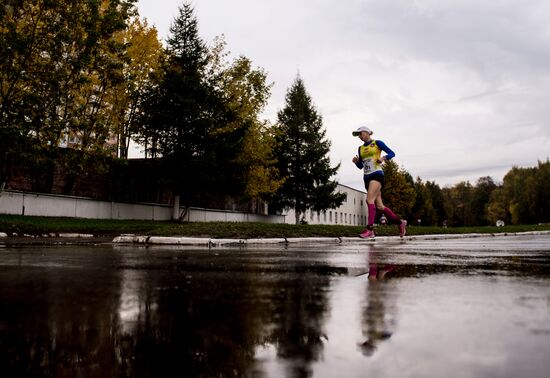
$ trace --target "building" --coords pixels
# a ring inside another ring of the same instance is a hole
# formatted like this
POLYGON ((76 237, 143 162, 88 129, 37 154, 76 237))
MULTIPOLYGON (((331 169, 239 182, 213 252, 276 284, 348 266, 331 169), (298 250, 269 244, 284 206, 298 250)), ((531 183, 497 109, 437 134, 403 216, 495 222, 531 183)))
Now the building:
MULTIPOLYGON (((366 191, 357 190, 347 186, 339 184, 336 190, 340 193, 346 193, 347 197, 342 204, 342 205, 335 209, 330 209, 321 212, 317 212, 309 210, 304 214, 302 219, 309 224, 351 225, 366 225, 368 212, 365 201, 366 195, 366 191)), ((293 209, 288 209, 285 213, 285 223, 294 224, 295 218, 295 213, 293 209)))

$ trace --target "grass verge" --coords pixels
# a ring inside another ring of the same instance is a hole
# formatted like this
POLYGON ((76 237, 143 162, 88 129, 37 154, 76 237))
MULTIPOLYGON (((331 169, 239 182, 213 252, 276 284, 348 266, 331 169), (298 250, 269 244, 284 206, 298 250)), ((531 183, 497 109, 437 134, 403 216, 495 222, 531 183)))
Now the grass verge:
MULTIPOLYGON (((20 235, 40 235, 52 233, 83 233, 101 236, 114 236, 127 233, 164 236, 182 236, 224 238, 265 238, 288 237, 355 237, 364 228, 360 226, 330 225, 299 225, 256 223, 218 222, 204 222, 182 223, 159 221, 133 220, 110 220, 55 217, 43 217, 8 215, 0 215, 0 232, 4 232, 11 236, 20 235)), ((486 233, 513 233, 518 232, 550 230, 550 224, 545 225, 516 225, 501 227, 488 226, 480 227, 451 227, 447 228, 437 227, 413 226, 408 227, 408 235, 445 234, 486 233)), ((377 235, 384 236, 398 235, 397 226, 378 226, 376 230, 377 235)))

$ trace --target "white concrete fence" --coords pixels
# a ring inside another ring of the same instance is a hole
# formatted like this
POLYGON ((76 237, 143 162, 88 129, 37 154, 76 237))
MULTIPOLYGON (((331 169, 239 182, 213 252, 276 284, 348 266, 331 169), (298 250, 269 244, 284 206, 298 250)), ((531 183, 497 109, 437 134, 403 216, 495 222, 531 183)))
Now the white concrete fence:
MULTIPOLYGON (((141 203, 126 203, 102 201, 81 197, 43 194, 13 191, 1 191, 0 196, 0 213, 5 214, 41 216, 50 216, 101 219, 154 220, 170 220, 173 213, 173 206, 165 205, 141 203)), ((223 210, 219 210, 190 207, 185 213, 184 220, 191 222, 203 222, 216 221, 239 222, 285 223, 285 215, 263 215, 223 210)), ((185 210, 180 207, 180 211, 185 210)))
MULTIPOLYGON (((7 214, 42 216, 54 216, 99 219, 171 220, 175 218, 185 209, 179 206, 177 199, 175 206, 144 203, 125 203, 94 200, 90 198, 12 191, 0 191, 0 213, 7 214)), ((365 203, 365 192, 342 185, 338 185, 338 192, 347 194, 347 198, 342 205, 335 209, 329 209, 322 212, 315 212, 308 210, 303 216, 303 220, 310 224, 366 225, 368 212, 365 203)), ((208 222, 213 221, 244 222, 284 223, 291 224, 295 223, 294 209, 287 209, 284 215, 265 215, 239 212, 227 210, 218 210, 192 207, 188 207, 184 214, 183 220, 191 222, 208 222)))

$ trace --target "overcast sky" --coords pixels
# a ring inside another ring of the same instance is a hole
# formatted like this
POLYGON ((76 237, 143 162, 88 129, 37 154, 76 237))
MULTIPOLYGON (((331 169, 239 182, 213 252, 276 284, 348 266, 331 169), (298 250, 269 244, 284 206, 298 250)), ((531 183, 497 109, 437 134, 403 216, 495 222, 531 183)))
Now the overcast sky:
MULTIPOLYGON (((362 174, 351 161, 361 142, 350 133, 361 124, 367 124, 374 132, 373 138, 383 140, 396 154, 395 161, 412 175, 445 187, 467 180, 474 184, 480 176, 492 176, 498 183, 512 166, 529 167, 550 156, 550 7, 548 0, 493 0, 486 2, 475 0, 346 0, 339 2, 324 0, 197 0, 192 2, 198 19, 200 36, 210 45, 215 37, 223 34, 233 57, 243 54, 268 73, 268 80, 275 83, 265 117, 273 121, 284 104, 285 93, 299 73, 320 114, 332 144, 330 161, 342 164, 337 178, 341 184, 362 189, 362 174)), ((158 29, 160 37, 165 40, 182 0, 139 0, 139 13, 158 29)))

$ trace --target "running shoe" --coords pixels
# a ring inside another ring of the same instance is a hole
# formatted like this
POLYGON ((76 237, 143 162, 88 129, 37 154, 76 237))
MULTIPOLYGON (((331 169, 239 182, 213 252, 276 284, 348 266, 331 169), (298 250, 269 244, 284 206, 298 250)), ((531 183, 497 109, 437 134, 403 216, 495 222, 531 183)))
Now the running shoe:
POLYGON ((361 238, 368 239, 374 239, 375 237, 375 235, 374 231, 367 229, 364 230, 364 231, 359 234, 360 239, 361 238))
POLYGON ((402 239, 406 234, 406 230, 407 222, 406 220, 402 220, 401 224, 399 226, 399 234, 402 239))

